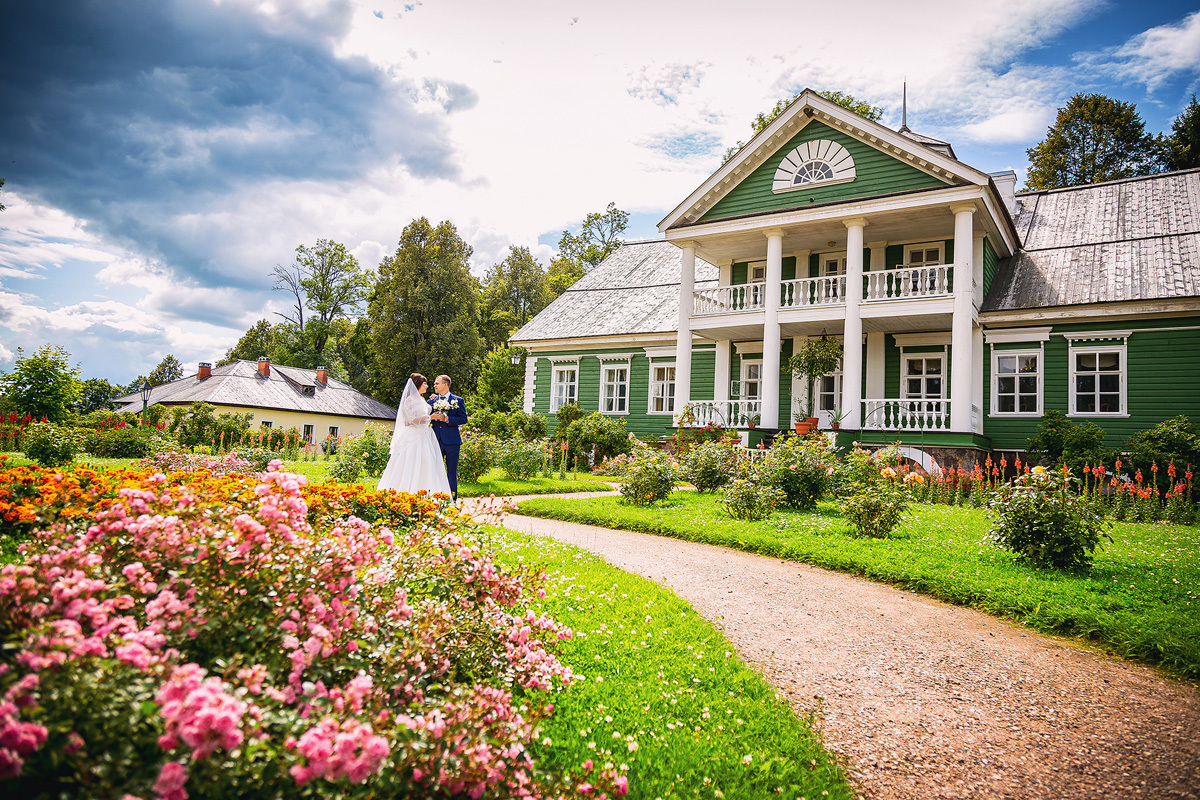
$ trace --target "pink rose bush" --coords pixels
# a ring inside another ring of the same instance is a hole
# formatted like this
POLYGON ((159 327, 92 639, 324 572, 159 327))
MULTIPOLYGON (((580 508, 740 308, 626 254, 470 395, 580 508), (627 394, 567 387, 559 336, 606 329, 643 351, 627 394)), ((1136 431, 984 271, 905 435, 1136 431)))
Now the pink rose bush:
POLYGON ((600 797, 627 793, 626 779, 612 771, 587 770, 584 777, 535 765, 528 748, 553 708, 553 697, 579 678, 555 657, 555 644, 573 633, 523 605, 542 590, 542 575, 502 568, 481 548, 470 519, 451 512, 412 516, 409 528, 394 531, 305 502, 303 476, 281 472, 274 463, 251 491, 218 491, 209 483, 171 485, 160 475, 120 490, 118 500, 80 525, 60 523, 36 532, 22 548, 23 561, 0 569, 0 790, 13 797, 105 796, 176 799, 231 796, 412 797, 600 797))

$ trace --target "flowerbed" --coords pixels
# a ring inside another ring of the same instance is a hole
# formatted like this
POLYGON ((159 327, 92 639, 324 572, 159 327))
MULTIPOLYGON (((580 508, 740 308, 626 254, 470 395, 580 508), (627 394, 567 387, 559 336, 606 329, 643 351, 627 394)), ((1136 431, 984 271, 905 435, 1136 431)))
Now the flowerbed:
POLYGON ((432 498, 330 486, 307 487, 305 478, 273 467, 260 475, 105 473, 8 470, 0 475, 7 487, 32 487, 58 516, 22 546, 23 561, 0 570, 0 782, 14 796, 90 795, 167 798, 295 795, 299 786, 322 797, 551 796, 625 794, 625 778, 587 763, 578 776, 538 768, 527 750, 558 691, 578 678, 551 651, 570 631, 525 607, 543 579, 528 568, 504 570, 476 545, 470 523, 432 498), (378 526, 347 512, 372 504, 378 526))

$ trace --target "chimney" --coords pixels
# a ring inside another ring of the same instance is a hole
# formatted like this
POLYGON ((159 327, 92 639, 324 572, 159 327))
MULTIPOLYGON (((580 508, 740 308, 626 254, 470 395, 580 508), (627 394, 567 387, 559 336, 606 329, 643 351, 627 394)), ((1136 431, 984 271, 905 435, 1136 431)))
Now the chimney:
POLYGON ((258 362, 257 365, 259 374, 265 378, 270 378, 270 361, 268 357, 263 356, 258 358, 258 362))
POLYGON ((197 379, 202 380, 206 379, 211 376, 212 364, 209 362, 200 362, 198 370, 197 379))
POLYGON ((318 366, 316 369, 316 380, 323 386, 327 386, 328 376, 327 366, 318 366))

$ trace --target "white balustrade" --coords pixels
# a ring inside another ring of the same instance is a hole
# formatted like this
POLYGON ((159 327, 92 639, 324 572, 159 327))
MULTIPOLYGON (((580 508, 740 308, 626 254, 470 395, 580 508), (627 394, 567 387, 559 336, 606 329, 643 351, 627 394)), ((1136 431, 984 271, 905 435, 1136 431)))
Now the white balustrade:
POLYGON ((764 309, 766 304, 765 283, 753 283, 698 290, 694 291, 694 316, 704 315, 731 313, 764 309))
POLYGON ((863 401, 863 411, 862 428, 868 430, 909 431, 937 431, 944 432, 950 430, 950 400, 912 399, 892 399, 868 399, 863 401))
POLYGON ((761 412, 761 400, 729 400, 716 402, 706 401, 693 402, 690 407, 694 417, 693 427, 704 427, 710 424, 728 428, 746 428, 753 417, 757 423, 757 418, 761 412))
POLYGON ((845 305, 846 299, 846 276, 828 276, 816 278, 805 278, 781 282, 782 293, 781 308, 800 308, 816 306, 845 305))
POLYGON ((872 271, 864 273, 866 283, 865 300, 870 301, 936 297, 950 295, 953 268, 949 264, 917 267, 903 267, 891 270, 872 271))

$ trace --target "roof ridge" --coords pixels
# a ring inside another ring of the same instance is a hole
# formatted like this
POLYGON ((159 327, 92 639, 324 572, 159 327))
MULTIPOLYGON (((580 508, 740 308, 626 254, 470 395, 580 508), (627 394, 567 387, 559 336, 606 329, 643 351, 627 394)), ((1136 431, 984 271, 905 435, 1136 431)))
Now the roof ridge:
POLYGON ((1081 184, 1065 187, 1060 187, 1052 189, 1036 190, 1025 192, 1017 192, 1015 196, 1019 198, 1090 189, 1098 187, 1156 179, 1172 176, 1200 172, 1200 167, 1162 172, 1139 176, 1134 176, 1095 183, 1081 184))

